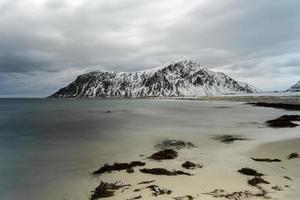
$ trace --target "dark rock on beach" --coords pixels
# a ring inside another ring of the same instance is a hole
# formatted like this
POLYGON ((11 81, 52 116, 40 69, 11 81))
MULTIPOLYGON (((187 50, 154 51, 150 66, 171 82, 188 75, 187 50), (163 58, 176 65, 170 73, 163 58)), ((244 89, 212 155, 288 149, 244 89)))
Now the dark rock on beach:
POLYGON ((148 158, 150 158, 156 160, 167 160, 176 158, 178 155, 178 153, 172 149, 166 149, 161 151, 160 151, 153 154, 148 158))
POLYGON ((298 124, 291 122, 294 121, 300 121, 300 115, 284 115, 276 119, 270 120, 266 122, 268 126, 276 128, 284 128, 288 127, 290 128, 298 126, 298 124))
POLYGON ((299 158, 299 154, 296 152, 292 153, 288 156, 288 159, 292 159, 299 158))
POLYGON ((266 122, 268 125, 268 126, 276 128, 287 128, 285 127, 292 128, 298 126, 298 125, 294 123, 289 120, 282 119, 278 118, 279 119, 270 120, 266 122))
POLYGON ((280 117, 280 118, 292 121, 300 121, 300 115, 284 115, 280 117))
POLYGON ((129 170, 129 174, 133 169, 131 168, 139 166, 145 166, 145 163, 143 162, 137 161, 133 161, 130 163, 114 163, 113 165, 105 164, 99 169, 93 172, 93 174, 101 174, 107 172, 118 171, 125 170, 129 170))
POLYGON ((300 105, 295 104, 291 104, 277 103, 270 103, 258 102, 256 103, 248 103, 248 104, 256 106, 266 107, 279 108, 289 110, 300 110, 300 105))
POLYGON ((251 176, 262 176, 265 174, 259 173, 255 170, 250 168, 243 168, 237 171, 244 175, 251 176))
POLYGON ((191 174, 183 171, 176 171, 178 170, 170 171, 169 170, 162 168, 154 168, 146 169, 148 168, 144 168, 139 170, 143 173, 157 175, 175 176, 178 175, 186 175, 191 176, 191 174))
POLYGON ((187 161, 183 163, 182 166, 183 168, 188 169, 192 169, 201 168, 203 167, 199 164, 196 164, 192 162, 188 161, 187 161))

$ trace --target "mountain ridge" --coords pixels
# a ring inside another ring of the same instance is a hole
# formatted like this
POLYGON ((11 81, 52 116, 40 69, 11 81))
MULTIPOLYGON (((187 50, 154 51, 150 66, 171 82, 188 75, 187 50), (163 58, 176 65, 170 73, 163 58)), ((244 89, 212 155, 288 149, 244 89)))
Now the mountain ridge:
POLYGON ((300 90, 300 81, 297 82, 297 83, 290 87, 287 91, 294 92, 299 92, 300 90))
POLYGON ((95 71, 80 75, 71 83, 67 86, 59 90, 50 96, 53 98, 92 97, 113 98, 133 98, 156 97, 184 97, 207 96, 243 93, 253 93, 258 91, 249 84, 240 83, 221 72, 213 72, 195 62, 187 60, 176 61, 172 61, 165 64, 151 69, 131 72, 95 71))

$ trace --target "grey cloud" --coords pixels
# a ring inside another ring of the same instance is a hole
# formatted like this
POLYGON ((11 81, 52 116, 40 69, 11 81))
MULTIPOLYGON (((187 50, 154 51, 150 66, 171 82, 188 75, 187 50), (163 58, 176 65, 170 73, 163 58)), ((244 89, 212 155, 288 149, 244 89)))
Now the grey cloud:
POLYGON ((267 0, 263 1, 213 0, 175 0, 157 1, 135 0, 113 0, 109 1, 99 0, 72 0, 59 1, 55 0, 43 0, 39 1, 27 0, 22 1, 14 0, 7 1, 3 0, 0 4, 0 74, 2 80, 11 83, 6 85, 7 89, 4 92, 4 85, 0 86, 0 94, 7 94, 7 90, 11 90, 20 93, 19 89, 29 84, 38 93, 65 85, 80 72, 99 68, 108 70, 125 71, 141 70, 159 65, 172 59, 185 58, 194 60, 214 70, 225 71, 228 75, 258 83, 260 88, 273 89, 282 88, 278 81, 270 82, 267 87, 261 82, 268 77, 282 77, 287 84, 291 84, 299 76, 300 34, 300 14, 298 10, 300 2, 294 0, 278 1, 267 0), (40 74, 60 77, 59 85, 41 78, 35 78, 40 74), (66 69, 74 71, 71 78, 60 75, 67 72, 66 69), (42 86, 38 87, 30 83, 33 79, 40 82, 42 86), (24 81, 12 83, 17 79, 24 81), (287 77, 296 77, 290 78, 287 82, 287 77))

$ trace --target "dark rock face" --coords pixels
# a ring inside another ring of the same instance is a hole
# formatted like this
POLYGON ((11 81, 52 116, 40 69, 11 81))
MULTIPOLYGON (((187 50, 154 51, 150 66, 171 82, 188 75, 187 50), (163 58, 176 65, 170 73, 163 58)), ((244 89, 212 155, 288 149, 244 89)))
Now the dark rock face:
POLYGON ((211 71, 191 61, 185 60, 186 61, 172 62, 161 67, 149 70, 134 72, 119 73, 102 71, 98 71, 92 72, 78 76, 76 80, 67 86, 61 89, 49 97, 56 98, 92 97, 109 98, 121 98, 119 97, 130 98, 157 97, 163 97, 202 96, 222 94, 243 93, 252 93, 256 91, 248 86, 246 87, 240 84, 236 81, 222 73, 211 71))

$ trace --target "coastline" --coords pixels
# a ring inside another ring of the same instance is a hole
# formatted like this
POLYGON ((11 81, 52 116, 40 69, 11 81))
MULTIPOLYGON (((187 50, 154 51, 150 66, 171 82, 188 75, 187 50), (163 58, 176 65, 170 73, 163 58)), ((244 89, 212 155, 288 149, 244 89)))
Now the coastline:
MULTIPOLYGON (((265 122, 280 116, 298 114, 298 111, 285 110, 253 106, 239 102, 219 101, 211 101, 168 100, 164 99, 144 101, 140 100, 108 101, 88 101, 84 100, 75 101, 35 100, 31 102, 27 100, 18 106, 30 105, 30 109, 20 112, 21 119, 38 122, 25 127, 20 119, 10 121, 13 128, 20 123, 18 131, 26 128, 31 131, 35 130, 34 135, 27 135, 33 139, 35 148, 28 148, 26 154, 34 156, 29 164, 18 160, 12 162, 2 159, 6 165, 6 172, 11 179, 1 183, 8 188, 18 182, 19 186, 23 183, 30 186, 30 199, 39 199, 38 197, 46 199, 90 199, 92 192, 101 182, 130 184, 129 189, 122 188, 116 191, 114 195, 107 199, 131 199, 141 195, 143 199, 175 199, 190 200, 185 195, 190 195, 195 199, 226 199, 223 195, 229 195, 231 200, 238 194, 242 196, 239 200, 254 199, 263 199, 250 195, 261 194, 261 190, 248 184, 249 177, 239 173, 238 170, 249 167, 265 174, 264 180, 269 181, 268 185, 261 185, 272 199, 277 199, 278 194, 283 199, 296 199, 299 180, 295 174, 299 168, 299 158, 288 162, 286 171, 282 171, 281 166, 289 153, 300 152, 296 149, 280 154, 276 152, 283 151, 274 145, 267 155, 256 154, 256 150, 261 152, 260 148, 274 142, 286 141, 286 147, 294 139, 299 137, 299 127, 291 128, 272 128, 267 126, 265 122), (159 161, 148 159, 151 154, 159 150, 154 146, 166 139, 180 140, 193 143, 197 148, 186 148, 178 150, 178 157, 174 159, 159 161), (115 162, 128 163, 134 161, 146 162, 145 166, 135 167, 133 174, 125 171, 115 171, 97 176, 91 173, 107 163, 111 165, 115 162), (163 168, 170 171, 179 170, 193 174, 192 176, 180 175, 170 176, 146 174, 139 171, 143 168, 163 168), (262 163, 251 160, 252 156, 266 156, 281 159, 282 163, 262 163), (171 194, 153 196, 153 191, 146 187, 155 185, 162 189, 172 190, 171 194), (228 143, 220 142, 215 136, 231 135, 238 139, 228 143), (187 161, 204 166, 193 170, 183 168, 182 164, 187 161), (286 191, 277 191, 271 188, 277 185, 283 187, 288 183, 292 188, 282 188, 286 191), (282 178, 283 172, 294 180, 289 182, 282 178), (50 138, 51 143, 39 140, 42 133, 44 138, 50 138), (152 180, 156 181, 143 186, 137 183, 152 180), (18 172, 24 176, 15 176, 18 172), (31 185, 27 180, 34 181, 31 185), (68 126, 61 126, 62 122, 68 126), (36 178, 31 179, 33 173, 36 178), (217 191, 221 194, 212 194, 217 191)), ((18 199, 27 192, 20 189, 27 187, 18 187, 10 192, 6 189, 4 196, 11 199, 18 199)), ((19 143, 19 151, 9 148, 5 150, 12 155, 25 150, 19 143)), ((11 101, 7 101, 6 110, 17 107, 11 101)))

